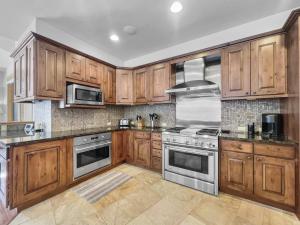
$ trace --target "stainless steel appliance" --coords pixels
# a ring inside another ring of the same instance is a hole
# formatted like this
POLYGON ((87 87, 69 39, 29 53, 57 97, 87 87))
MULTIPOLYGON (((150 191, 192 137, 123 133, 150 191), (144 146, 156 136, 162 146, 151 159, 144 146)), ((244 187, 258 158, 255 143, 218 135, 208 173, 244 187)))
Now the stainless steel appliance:
POLYGON ((221 122, 220 79, 221 75, 220 56, 206 56, 206 57, 184 62, 176 65, 176 85, 165 92, 176 95, 176 127, 168 130, 162 134, 163 146, 163 173, 164 179, 203 191, 214 195, 218 195, 218 135, 220 130, 221 122))
POLYGON ((158 123, 157 125, 159 119, 159 115, 155 113, 151 113, 153 114, 149 114, 150 122, 150 127, 155 128, 153 127, 158 127, 158 123))
POLYGON ((268 114, 262 114, 262 136, 268 138, 280 138, 284 136, 283 131, 283 114, 280 114, 270 113, 268 114))
POLYGON ((74 138, 73 156, 74 172, 74 179, 111 164, 111 133, 100 133, 102 134, 97 134, 85 136, 74 138))
POLYGON ((124 119, 120 119, 119 122, 119 126, 122 127, 130 127, 131 125, 131 120, 130 119, 122 118, 124 119))
POLYGON ((67 87, 67 104, 70 105, 104 105, 103 94, 100 88, 96 88, 75 84, 69 84, 67 87))
POLYGON ((164 179, 190 187, 199 190, 215 195, 218 195, 218 137, 219 129, 211 128, 196 129, 194 128, 181 128, 177 127, 168 130, 162 134, 163 146, 163 173, 164 179))

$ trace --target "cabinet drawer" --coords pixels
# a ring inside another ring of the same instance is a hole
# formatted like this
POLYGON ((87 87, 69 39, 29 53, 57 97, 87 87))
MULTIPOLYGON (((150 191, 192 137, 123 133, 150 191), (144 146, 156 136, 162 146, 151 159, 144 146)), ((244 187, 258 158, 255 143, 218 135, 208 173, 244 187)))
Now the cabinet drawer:
POLYGON ((152 149, 152 155, 153 157, 157 157, 161 158, 162 156, 162 151, 159 149, 152 149))
POLYGON ((148 132, 144 132, 138 131, 136 132, 135 133, 135 138, 148 139, 150 139, 150 135, 152 135, 148 132))
POLYGON ((162 146, 161 141, 152 141, 152 148, 158 149, 162 149, 162 146))
POLYGON ((159 171, 163 170, 162 169, 162 162, 161 158, 156 157, 152 157, 152 163, 151 161, 152 166, 151 164, 152 169, 159 171))
POLYGON ((161 141, 162 137, 161 133, 152 133, 152 140, 156 140, 161 141))
POLYGON ((221 142, 221 146, 223 151, 230 151, 237 152, 252 153, 253 151, 253 144, 249 142, 232 141, 230 140, 222 140, 221 142))
POLYGON ((274 145, 264 144, 254 144, 254 153, 256 154, 275 157, 281 158, 294 159, 295 157, 295 148, 291 146, 274 145))

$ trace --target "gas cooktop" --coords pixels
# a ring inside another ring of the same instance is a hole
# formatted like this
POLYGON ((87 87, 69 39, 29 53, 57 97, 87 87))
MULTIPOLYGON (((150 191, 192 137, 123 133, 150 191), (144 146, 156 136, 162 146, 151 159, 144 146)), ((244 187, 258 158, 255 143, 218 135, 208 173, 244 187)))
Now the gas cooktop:
POLYGON ((172 133, 187 135, 203 135, 214 136, 218 136, 220 132, 220 129, 218 128, 194 128, 178 127, 174 127, 169 129, 168 129, 165 131, 172 133))

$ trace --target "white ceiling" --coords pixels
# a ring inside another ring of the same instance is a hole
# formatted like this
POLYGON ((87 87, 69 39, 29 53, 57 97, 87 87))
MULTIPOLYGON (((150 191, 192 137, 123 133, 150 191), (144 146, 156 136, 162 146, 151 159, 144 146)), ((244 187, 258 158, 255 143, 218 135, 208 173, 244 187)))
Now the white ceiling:
POLYGON ((50 0, 0 0, 0 35, 13 40, 17 40, 34 18, 39 18, 56 27, 110 54, 123 60, 128 60, 140 56, 171 46, 210 34, 219 31, 287 10, 293 8, 300 7, 300 0, 181 0, 183 7, 183 11, 178 14, 173 14, 168 10, 173 0, 50 0), (131 36, 123 32, 124 25, 132 25, 137 27, 137 35, 131 36), (113 32, 117 33, 120 37, 120 43, 112 43, 109 39, 109 35, 113 32))

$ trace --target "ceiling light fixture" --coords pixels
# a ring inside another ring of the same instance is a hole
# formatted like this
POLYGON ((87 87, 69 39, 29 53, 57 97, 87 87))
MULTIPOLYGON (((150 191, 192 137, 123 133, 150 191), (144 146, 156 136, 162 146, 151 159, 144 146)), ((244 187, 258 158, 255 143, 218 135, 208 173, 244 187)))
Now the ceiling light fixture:
POLYGON ((177 1, 173 2, 173 3, 170 8, 170 11, 173 13, 179 13, 183 8, 182 4, 178 1, 177 1))
POLYGON ((119 41, 119 36, 115 34, 112 34, 110 37, 111 40, 115 42, 119 41))

